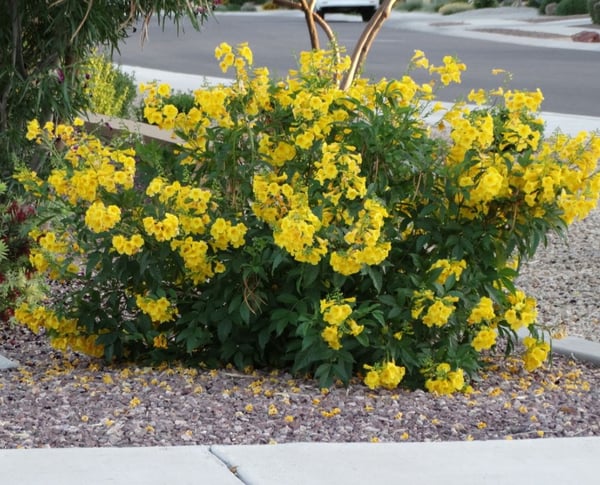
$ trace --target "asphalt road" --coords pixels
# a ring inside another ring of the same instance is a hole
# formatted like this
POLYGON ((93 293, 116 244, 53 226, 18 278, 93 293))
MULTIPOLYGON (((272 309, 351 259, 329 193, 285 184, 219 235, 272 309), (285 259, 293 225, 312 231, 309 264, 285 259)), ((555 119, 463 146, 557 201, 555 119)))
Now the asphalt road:
MULTIPOLYGON (((383 77, 392 78, 402 75, 415 49, 422 49, 433 63, 440 63, 443 55, 455 55, 468 65, 461 84, 443 90, 438 97, 443 101, 452 101, 466 96, 471 88, 494 88, 503 83, 504 78, 491 75, 491 69, 502 68, 512 73, 511 87, 521 89, 541 89, 545 97, 542 109, 547 111, 600 117, 600 52, 536 47, 454 37, 403 29, 400 23, 389 19, 379 34, 368 57, 364 74, 375 79, 383 77)), ((150 25, 148 41, 141 47, 139 31, 133 34, 121 47, 121 54, 114 59, 123 64, 193 74, 227 77, 220 70, 214 58, 214 47, 224 41, 232 45, 247 41, 254 52, 255 66, 267 66, 274 75, 282 75, 295 66, 298 52, 311 48, 303 16, 290 16, 288 11, 286 15, 219 15, 205 24, 199 33, 186 24, 179 33, 172 24, 166 24, 164 31, 155 23, 150 25)), ((337 16, 329 22, 337 35, 340 44, 351 51, 364 26, 358 16, 337 16)), ((415 72, 413 77, 421 83, 429 78, 425 73, 415 72)))

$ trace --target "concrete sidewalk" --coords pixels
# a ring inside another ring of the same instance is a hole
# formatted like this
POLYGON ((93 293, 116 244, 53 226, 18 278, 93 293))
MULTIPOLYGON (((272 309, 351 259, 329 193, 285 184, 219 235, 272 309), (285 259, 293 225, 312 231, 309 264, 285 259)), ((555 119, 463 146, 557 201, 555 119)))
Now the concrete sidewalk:
POLYGON ((91 448, 0 450, 0 484, 5 485, 240 485, 348 485, 406 483, 412 485, 532 485, 597 484, 599 476, 597 459, 600 454, 600 437, 504 441, 361 444, 357 443, 298 443, 275 445, 163 447, 158 448, 91 448))

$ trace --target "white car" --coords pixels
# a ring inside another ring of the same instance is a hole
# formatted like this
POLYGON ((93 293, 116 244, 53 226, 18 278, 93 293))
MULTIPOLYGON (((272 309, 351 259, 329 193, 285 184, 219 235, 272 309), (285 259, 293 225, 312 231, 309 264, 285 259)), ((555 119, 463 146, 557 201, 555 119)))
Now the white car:
POLYGON ((316 0, 314 9, 317 14, 323 18, 324 18, 326 13, 357 13, 361 15, 364 22, 366 22, 370 20, 379 6, 379 0, 316 0))

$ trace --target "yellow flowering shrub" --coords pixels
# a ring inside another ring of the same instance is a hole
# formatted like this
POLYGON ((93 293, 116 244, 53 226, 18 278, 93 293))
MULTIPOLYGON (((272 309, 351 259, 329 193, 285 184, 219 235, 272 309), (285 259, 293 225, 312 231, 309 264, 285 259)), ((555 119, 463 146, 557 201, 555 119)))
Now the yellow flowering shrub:
POLYGON ((85 79, 83 83, 83 95, 89 99, 89 110, 95 113, 113 116, 122 116, 127 115, 136 94, 136 87, 132 77, 124 73, 105 56, 94 51, 85 61, 79 70, 84 73, 85 79))
POLYGON ((466 66, 449 56, 438 67, 417 50, 407 73, 398 79, 373 82, 359 78, 345 91, 336 84, 350 65, 348 58, 321 51, 302 53, 299 66, 284 78, 273 80, 266 68, 255 68, 249 46, 220 44, 214 52, 223 71, 235 70, 234 84, 200 88, 193 92, 194 107, 182 113, 172 104, 169 85, 144 85, 144 118, 179 137, 171 147, 152 147, 129 140, 106 143, 74 126, 30 124, 26 137, 56 151, 55 169, 43 180, 30 171, 16 176, 40 200, 40 215, 47 223, 31 236, 38 242, 31 254, 32 265, 52 277, 69 281, 70 297, 35 308, 22 307, 16 316, 35 331, 45 327, 56 346, 86 349, 107 359, 184 360, 191 364, 282 367, 313 374, 324 386, 359 375, 370 388, 420 387, 441 395, 464 390, 491 353, 502 347, 515 351, 516 331, 527 327, 532 337, 525 340, 524 367, 532 371, 544 363, 550 346, 538 338, 536 301, 515 287, 519 261, 531 256, 550 230, 560 231, 595 207, 600 189, 600 138, 584 134, 572 138, 559 134, 545 138, 538 112, 543 94, 502 89, 471 92, 467 98, 478 106, 470 110, 460 102, 442 112, 438 125, 448 136, 437 137, 426 115, 442 109, 435 101, 438 88, 458 82, 466 66), (411 76, 410 68, 429 72, 431 80, 420 85, 411 76), (64 148, 53 144, 59 131, 64 148))

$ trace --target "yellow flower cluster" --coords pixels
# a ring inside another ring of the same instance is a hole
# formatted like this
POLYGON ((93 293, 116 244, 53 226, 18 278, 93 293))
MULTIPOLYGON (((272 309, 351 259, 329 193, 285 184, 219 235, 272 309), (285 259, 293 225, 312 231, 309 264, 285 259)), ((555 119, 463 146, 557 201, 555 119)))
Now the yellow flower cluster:
POLYGON ((77 352, 82 352, 95 357, 101 357, 104 353, 104 346, 96 343, 97 335, 84 335, 79 331, 76 320, 72 319, 59 318, 54 312, 42 306, 31 307, 26 303, 22 303, 15 311, 15 317, 18 322, 26 326, 35 333, 39 333, 43 329, 50 331, 50 342, 54 348, 65 351, 68 347, 77 352))
POLYGON ((129 238, 122 235, 117 235, 113 236, 112 240, 112 244, 116 251, 120 254, 125 255, 132 256, 138 253, 142 248, 144 244, 144 238, 139 234, 135 234, 129 238))
POLYGON ((512 330, 516 331, 535 323, 537 318, 537 303, 534 297, 528 297, 522 290, 518 290, 513 294, 508 294, 508 300, 512 307, 505 311, 503 318, 510 326, 512 330))
POLYGON ((356 336, 360 335, 364 329, 364 325, 358 325, 356 321, 350 317, 353 311, 350 303, 354 303, 356 299, 352 297, 343 299, 336 297, 332 299, 324 299, 320 301, 320 312, 327 325, 321 333, 323 339, 333 350, 339 350, 342 346, 340 341, 341 337, 345 334, 356 336))
MULTIPOLYGON (((544 98, 539 90, 529 92, 500 89, 491 92, 489 96, 501 98, 508 113, 501 119, 496 119, 488 112, 471 113, 464 105, 457 104, 444 115, 444 123, 448 123, 451 129, 450 137, 452 141, 446 160, 447 165, 461 164, 469 152, 472 162, 459 177, 459 186, 467 191, 469 195, 456 197, 462 208, 461 215, 468 219, 486 215, 495 202, 517 197, 525 201, 526 209, 513 214, 505 214, 507 219, 513 217, 517 223, 532 217, 544 217, 549 207, 558 205, 564 214, 562 218, 567 224, 584 217, 596 206, 600 187, 600 173, 596 172, 597 161, 600 157, 600 140, 583 132, 572 138, 562 134, 555 135, 542 142, 541 133, 542 121, 533 117, 544 98), (523 164, 514 154, 529 153, 523 164), (501 137, 496 141, 498 132, 501 137)), ((488 100, 488 95, 481 91, 470 93, 469 99, 478 103, 488 100)))
POLYGON ((31 249, 29 257, 30 262, 36 270, 42 273, 46 273, 50 279, 57 280, 65 271, 68 273, 76 273, 80 270, 73 260, 73 253, 78 252, 78 244, 70 242, 71 236, 65 232, 58 239, 54 231, 48 231, 44 232, 34 229, 28 234, 31 239, 37 240, 39 247, 31 249))
POLYGON ((274 225, 274 233, 273 235, 275 244, 285 249, 299 262, 305 262, 316 265, 327 252, 327 245, 326 240, 317 236, 317 233, 321 227, 321 222, 307 206, 302 208, 292 209, 278 221, 274 225))
POLYGON ((465 386, 464 374, 463 370, 459 368, 453 371, 448 363, 441 363, 436 366, 433 377, 426 379, 425 386, 428 391, 440 395, 446 395, 451 394, 457 391, 461 391, 465 386))
POLYGON ((466 267, 466 260, 455 261, 446 259, 441 259, 432 264, 429 270, 430 271, 441 268, 442 270, 437 279, 436 282, 441 284, 445 284, 449 276, 453 274, 455 281, 459 281, 463 271, 466 267))
POLYGON ((255 200, 252 204, 252 210, 255 215, 267 223, 273 225, 287 213, 291 207, 298 207, 302 205, 301 200, 304 196, 302 193, 296 194, 293 187, 287 183, 287 176, 284 174, 280 175, 270 172, 266 174, 255 174, 253 181, 253 192, 255 200))
POLYGON ((112 229, 121 219, 121 212, 120 208, 114 205, 105 206, 104 202, 96 201, 88 208, 85 214, 85 224, 90 230, 96 233, 100 233, 112 229))
POLYGON ((168 347, 168 343, 166 335, 162 333, 153 338, 153 344, 154 348, 161 349, 167 349, 168 347))
POLYGON ((158 325, 167 322, 172 321, 178 313, 178 309, 165 297, 156 298, 140 295, 136 295, 136 304, 141 311, 149 316, 152 322, 158 325))
POLYGON ((242 223, 234 225, 229 221, 222 218, 217 218, 213 223, 210 230, 210 234, 213 238, 211 242, 213 248, 222 250, 226 249, 230 246, 234 248, 238 248, 245 244, 245 239, 244 238, 248 228, 242 223))
POLYGON ((495 318, 494 303, 492 299, 484 296, 485 297, 481 297, 479 302, 471 311, 467 321, 470 324, 478 324, 484 321, 491 321, 495 318))
POLYGON ((365 365, 365 367, 368 371, 364 379, 364 383, 371 389, 375 389, 381 387, 388 389, 395 389, 401 382, 405 374, 405 369, 403 366, 399 366, 394 362, 388 361, 382 365, 376 366, 371 366, 365 365))
POLYGON ((497 333, 494 329, 487 327, 482 327, 477 334, 471 342, 471 346, 478 352, 489 349, 496 343, 497 333))
MULTIPOLYGON (((461 72, 465 71, 466 67, 464 63, 460 63, 455 57, 449 56, 444 56, 442 60, 444 65, 440 66, 429 66, 429 73, 437 73, 440 77, 442 84, 446 86, 453 82, 456 83, 461 83, 461 72)), ((423 62, 424 56, 421 57, 420 61, 423 62)))
POLYGON ((459 299, 454 296, 448 296, 438 297, 430 290, 423 290, 414 293, 414 303, 411 312, 413 318, 418 319, 420 318, 423 324, 430 328, 434 326, 441 327, 447 324, 450 317, 456 309, 454 305, 459 299))
POLYGON ((145 232, 149 235, 154 237, 159 242, 169 241, 176 237, 179 233, 179 220, 177 216, 167 212, 162 220, 157 220, 153 217, 149 216, 142 219, 145 232))
POLYGON ((106 146, 96 137, 78 130, 83 124, 82 120, 77 118, 72 125, 46 123, 42 129, 35 119, 28 124, 28 138, 40 141, 44 139, 50 141, 58 137, 67 149, 63 158, 69 165, 68 169, 61 167, 53 169, 48 178, 48 182, 55 194, 75 206, 82 201, 91 203, 97 200, 100 188, 110 193, 116 193, 119 188, 128 189, 133 187, 135 172, 134 150, 128 148, 124 149, 116 149, 106 146))
POLYGON ((315 179, 328 191, 323 195, 336 206, 339 202, 341 197, 351 200, 355 200, 359 197, 365 197, 367 192, 366 185, 366 178, 360 175, 362 159, 360 154, 353 153, 354 147, 349 146, 343 147, 351 153, 342 153, 342 145, 338 143, 323 143, 321 160, 315 163, 316 172, 315 179))
POLYGON ((242 43, 238 45, 234 53, 233 49, 227 43, 223 42, 215 49, 215 56, 220 62, 220 69, 225 73, 230 67, 235 66, 238 78, 244 75, 246 66, 251 66, 253 63, 253 54, 247 43, 242 43))
POLYGON ((523 357, 524 366, 527 371, 531 372, 541 366, 547 358, 550 351, 550 345, 546 342, 539 341, 532 337, 524 337, 523 342, 526 348, 526 351, 523 357))
POLYGON ((359 211, 357 218, 353 220, 348 216, 349 230, 344 237, 344 242, 349 245, 346 249, 331 252, 330 263, 333 269, 340 274, 347 275, 358 273, 363 265, 376 265, 381 263, 388 255, 391 248, 391 242, 385 241, 382 231, 385 221, 389 214, 383 205, 372 199, 364 199, 363 209, 359 211))
MULTIPOLYGON (((334 76, 344 72, 350 67, 351 61, 350 57, 345 55, 335 56, 332 50, 316 50, 312 51, 304 51, 300 53, 299 64, 299 74, 308 75, 318 72, 325 78, 331 79, 334 76)), ((293 70, 291 73, 294 74, 293 70)))
POLYGON ((55 233, 51 231, 47 231, 42 235, 38 237, 38 242, 41 248, 51 253, 62 253, 64 254, 68 252, 70 248, 70 244, 65 234, 58 241, 55 233))
POLYGON ((188 236, 185 240, 175 240, 171 242, 171 246, 172 250, 177 251, 182 258, 185 266, 189 272, 189 276, 195 284, 203 282, 215 274, 213 267, 207 254, 208 250, 208 244, 204 241, 197 241, 188 236))

